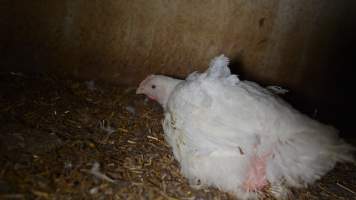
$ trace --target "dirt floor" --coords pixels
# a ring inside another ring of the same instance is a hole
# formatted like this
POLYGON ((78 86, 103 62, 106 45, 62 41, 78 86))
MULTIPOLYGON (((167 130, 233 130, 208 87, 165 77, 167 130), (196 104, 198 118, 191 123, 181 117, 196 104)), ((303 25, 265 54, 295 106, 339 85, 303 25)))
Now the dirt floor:
MULTIPOLYGON (((135 94, 135 88, 129 87, 121 87, 105 83, 64 80, 46 75, 30 76, 19 73, 2 73, 0 79, 0 199, 185 199, 189 200, 200 199, 235 199, 231 196, 212 188, 197 190, 190 188, 186 179, 180 175, 179 165, 174 159, 170 149, 164 140, 161 126, 162 114, 162 109, 155 103, 135 94)), ((293 199, 356 199, 356 167, 349 164, 342 164, 308 189, 295 191, 293 199)), ((273 199, 267 195, 265 199, 273 199)))

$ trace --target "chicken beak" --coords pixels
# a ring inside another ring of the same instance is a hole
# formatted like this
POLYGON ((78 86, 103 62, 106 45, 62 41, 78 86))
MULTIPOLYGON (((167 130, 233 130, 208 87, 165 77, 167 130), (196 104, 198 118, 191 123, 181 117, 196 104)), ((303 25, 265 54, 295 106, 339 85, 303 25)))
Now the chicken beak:
POLYGON ((136 90, 136 94, 144 94, 144 86, 146 79, 145 80, 141 82, 136 90))
POLYGON ((139 86, 136 90, 136 94, 143 94, 142 88, 139 86))
POLYGON ((139 85, 136 91, 136 94, 144 94, 144 87, 149 80, 152 79, 153 75, 150 75, 144 79, 139 85))

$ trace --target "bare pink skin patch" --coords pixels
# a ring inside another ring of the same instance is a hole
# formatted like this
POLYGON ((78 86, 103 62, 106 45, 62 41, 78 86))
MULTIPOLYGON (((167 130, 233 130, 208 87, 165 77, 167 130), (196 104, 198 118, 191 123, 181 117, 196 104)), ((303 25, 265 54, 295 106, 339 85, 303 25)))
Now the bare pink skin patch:
POLYGON ((266 162, 270 155, 270 153, 262 156, 254 155, 251 159, 250 167, 249 167, 246 180, 243 184, 243 188, 247 191, 251 192, 254 191, 262 190, 264 187, 268 185, 268 181, 266 177, 266 162))

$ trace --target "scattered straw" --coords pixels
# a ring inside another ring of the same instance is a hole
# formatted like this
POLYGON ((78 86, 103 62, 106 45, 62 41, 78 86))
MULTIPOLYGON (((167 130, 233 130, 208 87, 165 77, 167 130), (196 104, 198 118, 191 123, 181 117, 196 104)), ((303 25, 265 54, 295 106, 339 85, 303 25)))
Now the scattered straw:
POLYGON ((355 195, 356 195, 356 192, 345 186, 337 182, 336 184, 340 187, 349 192, 355 195))
MULTIPOLYGON (((162 110, 157 103, 147 100, 143 97, 135 94, 134 88, 130 88, 95 82, 96 90, 91 90, 92 86, 79 81, 65 80, 56 77, 44 76, 40 78, 32 78, 28 76, 11 75, 7 76, 0 75, 0 91, 7 95, 0 95, 0 168, 0 199, 168 199, 172 200, 179 199, 233 200, 232 196, 213 188, 197 190, 189 186, 188 182, 182 175, 178 163, 174 158, 171 149, 164 139, 161 121, 163 117, 162 110)), ((321 180, 320 188, 316 185, 306 190, 297 191, 296 200, 315 199, 350 199, 350 195, 355 195, 356 168, 351 166, 347 168, 339 167, 321 180), (336 176, 343 184, 327 184, 336 182, 336 176)), ((265 200, 274 198, 266 196, 265 200)))

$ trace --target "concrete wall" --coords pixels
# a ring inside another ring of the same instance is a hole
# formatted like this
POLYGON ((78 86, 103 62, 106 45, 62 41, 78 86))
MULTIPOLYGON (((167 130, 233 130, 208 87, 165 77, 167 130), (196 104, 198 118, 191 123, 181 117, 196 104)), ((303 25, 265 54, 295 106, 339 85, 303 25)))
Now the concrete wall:
POLYGON ((196 70, 204 70, 212 57, 222 53, 232 57, 232 70, 246 78, 264 83, 280 84, 289 88, 303 100, 322 104, 326 107, 337 107, 348 99, 347 80, 352 80, 350 73, 355 62, 350 59, 355 42, 354 36, 355 3, 347 0, 204 0, 197 1, 183 0, 109 0, 105 1, 93 0, 40 0, 36 1, 4 0, 0 4, 0 25, 2 29, 0 33, 1 71, 51 71, 86 79, 100 79, 134 85, 151 73, 161 73, 184 77, 189 73, 196 70))

